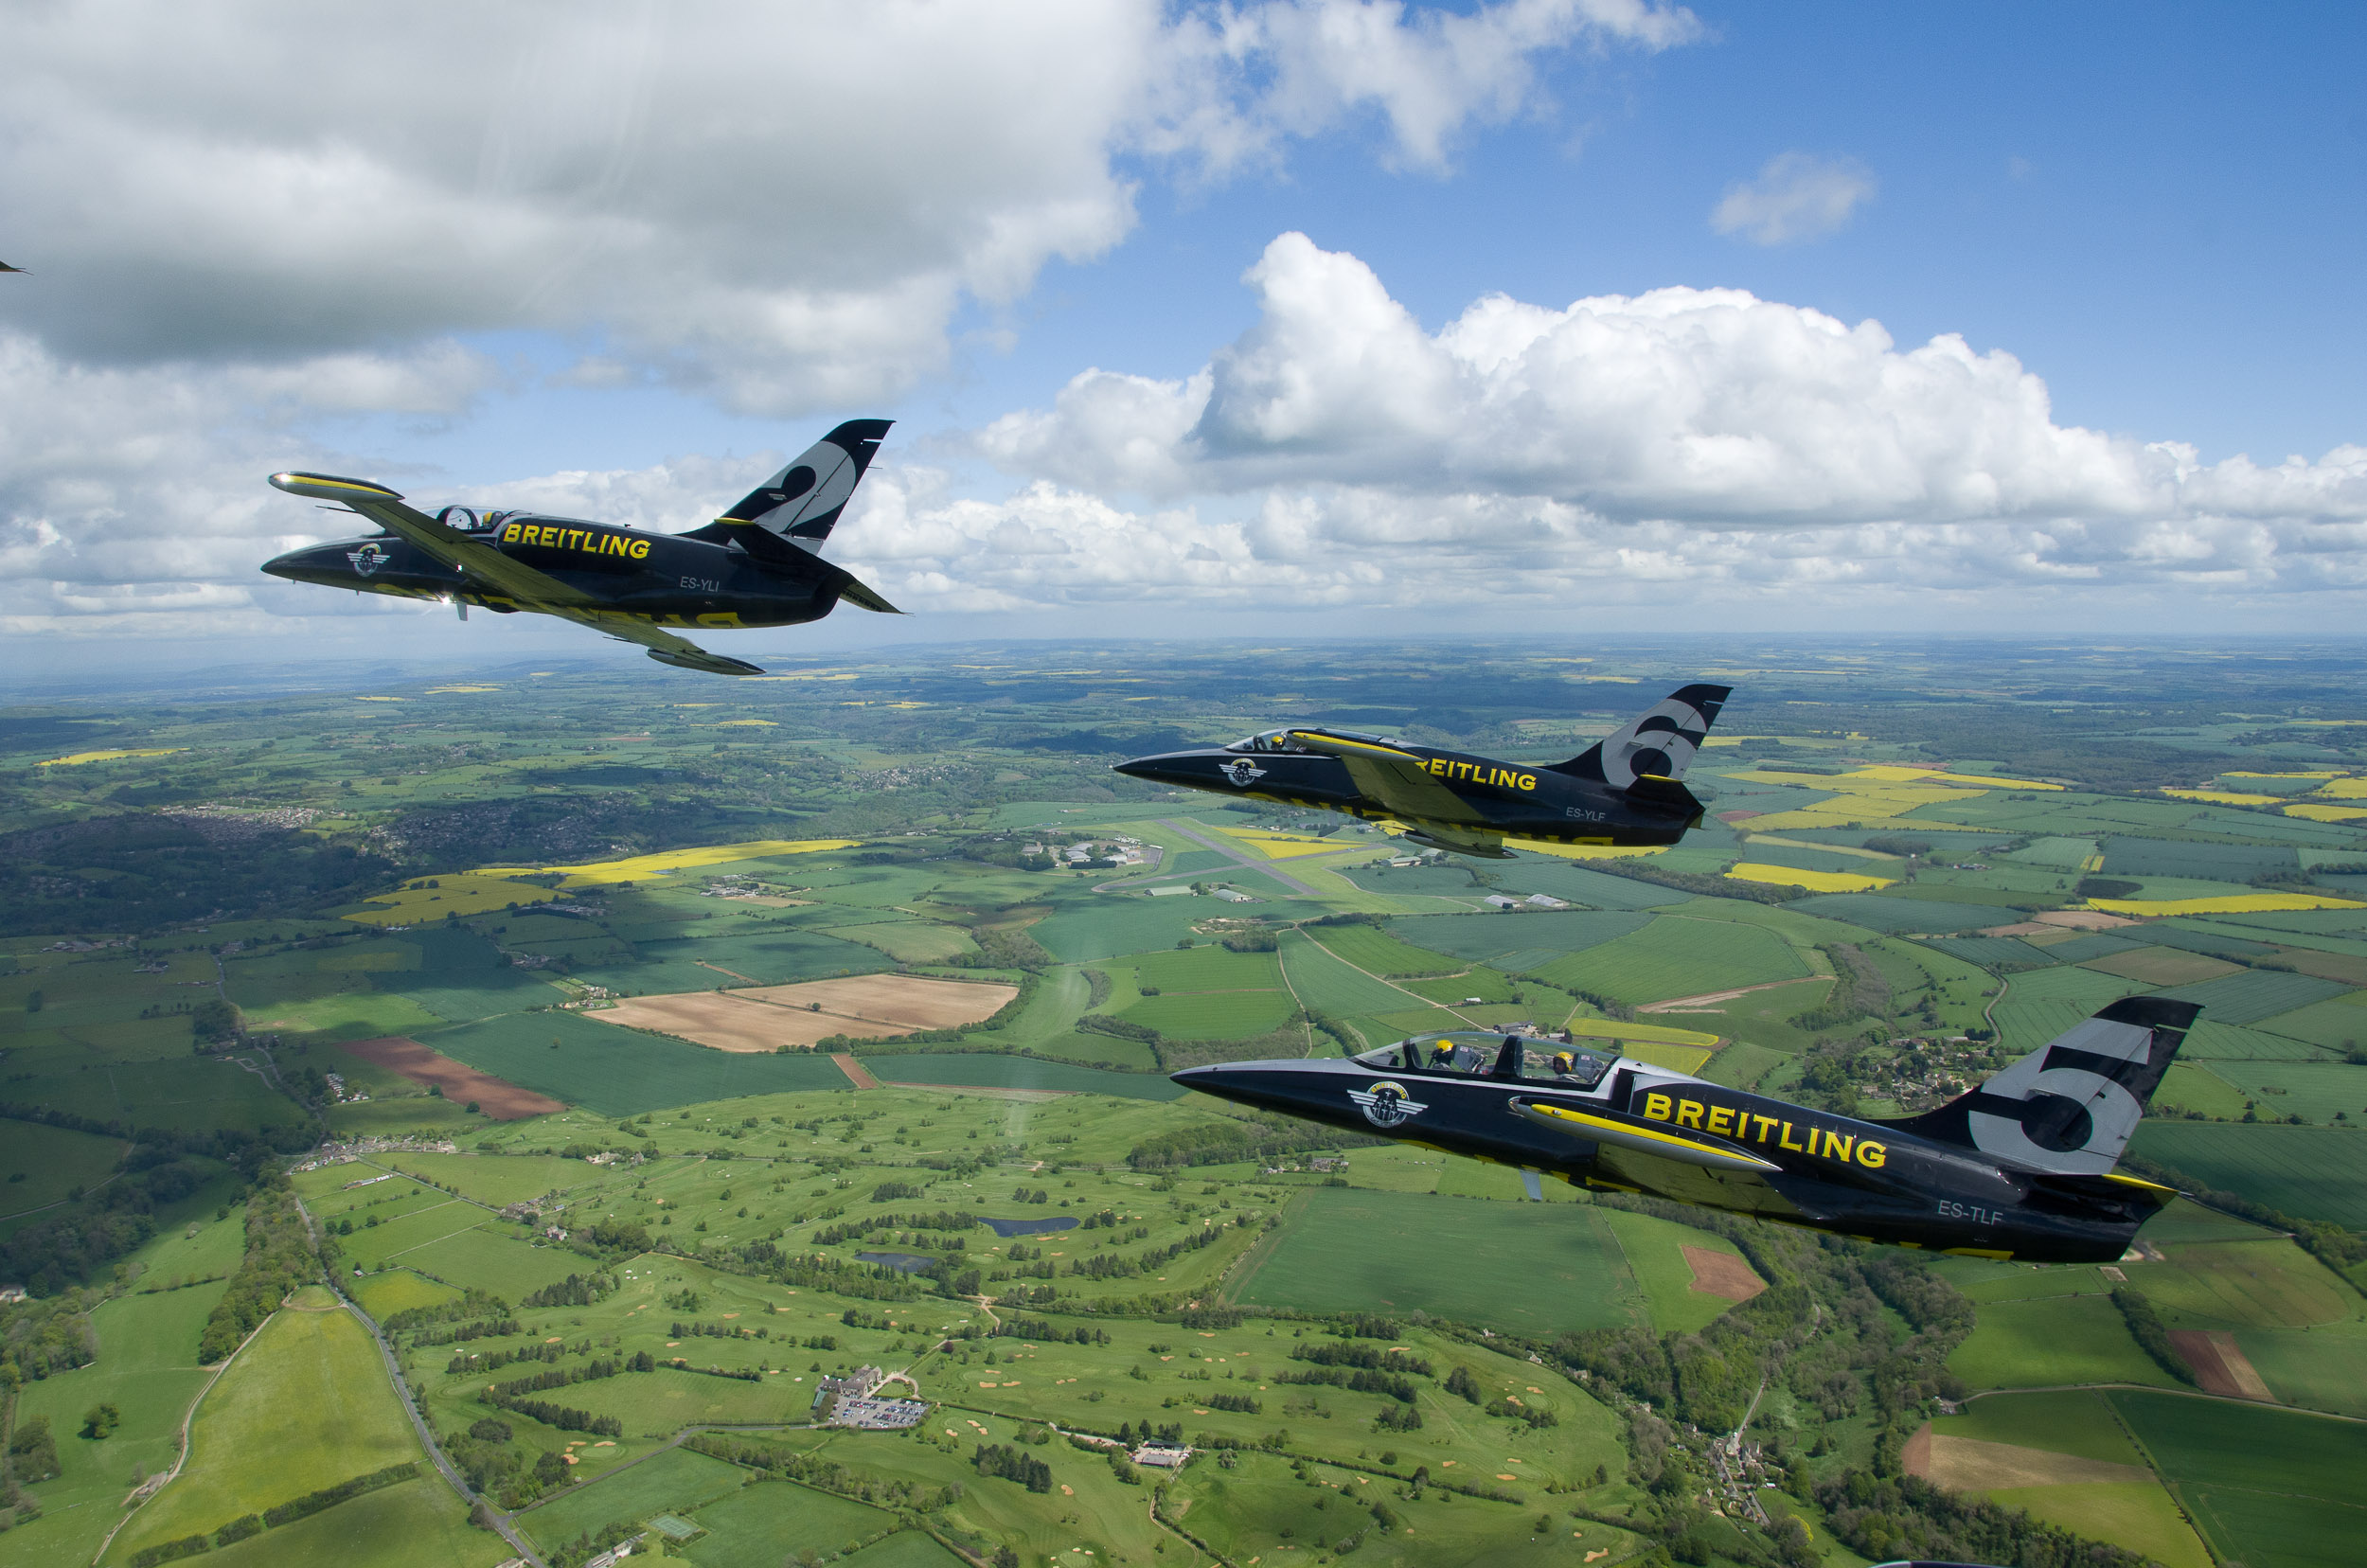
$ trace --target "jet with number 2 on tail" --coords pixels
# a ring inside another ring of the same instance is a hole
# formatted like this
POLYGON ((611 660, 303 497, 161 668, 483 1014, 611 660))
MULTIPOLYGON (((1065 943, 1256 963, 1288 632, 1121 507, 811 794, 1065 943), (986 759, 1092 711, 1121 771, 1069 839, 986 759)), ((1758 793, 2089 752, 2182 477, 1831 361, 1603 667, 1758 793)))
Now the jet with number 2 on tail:
POLYGON ((843 599, 873 612, 899 614, 882 597, 819 554, 893 421, 864 419, 843 423, 713 522, 685 534, 668 535, 526 511, 489 511, 451 506, 431 516, 407 505, 398 491, 368 481, 303 472, 274 473, 269 482, 281 490, 334 504, 380 526, 375 536, 297 549, 267 562, 261 570, 294 581, 452 603, 465 621, 471 604, 500 613, 531 612, 568 619, 646 648, 650 658, 681 668, 727 675, 761 675, 759 666, 708 651, 668 629, 720 630, 800 624, 825 617, 843 599))
POLYGON ((1149 781, 1341 811, 1362 818, 1397 821, 1417 844, 1475 857, 1510 858, 1505 837, 1575 845, 1641 846, 1674 845, 1702 818, 1703 805, 1681 781, 1732 689, 1723 686, 1689 685, 1575 758, 1557 764, 1509 763, 1361 732, 1311 724, 1270 730, 1226 746, 1146 757, 1114 765, 1114 771, 1149 781))
POLYGON ((1587 1188, 1638 1193, 1892 1244, 1995 1258, 2050 1262, 2109 1262, 2122 1257, 2142 1224, 2177 1194, 2114 1168, 2200 1007, 2158 996, 2130 996, 2114 1002, 1956 1099, 1914 1116, 1866 1119, 1782 1101, 1556 1037, 1470 1032, 1416 1036, 1352 1058, 1243 1061, 1186 1069, 1171 1076, 1182 1085, 1252 1107, 1522 1168, 1534 1198, 1541 1172, 1587 1188))

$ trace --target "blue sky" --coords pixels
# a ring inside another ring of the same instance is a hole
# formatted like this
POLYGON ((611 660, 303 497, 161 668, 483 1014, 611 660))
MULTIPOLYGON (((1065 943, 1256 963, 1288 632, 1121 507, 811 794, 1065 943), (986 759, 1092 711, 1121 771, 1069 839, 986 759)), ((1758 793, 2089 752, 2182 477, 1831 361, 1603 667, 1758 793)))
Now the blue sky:
MULTIPOLYGON (((1971 615, 1987 624, 2336 632, 2357 624, 2367 574, 2367 326, 2358 288, 2367 145, 2355 68, 2367 25, 2352 7, 1693 5, 1539 0, 1433 9, 1276 0, 1235 9, 1084 8, 813 7, 782 34, 777 12, 717 9, 698 29, 637 6, 583 7, 564 35, 429 5, 414 36, 345 24, 392 80, 365 98, 285 92, 259 9, 186 41, 223 70, 177 72, 106 45, 79 12, 12 22, 0 84, 0 258, 35 270, 0 289, 0 388, 43 415, 0 437, 0 633, 30 650, 68 641, 451 648, 450 623, 254 579, 252 563, 314 523, 258 487, 262 470, 297 463, 365 471, 410 490, 684 527, 840 417, 888 413, 900 426, 835 548, 917 612, 899 624, 842 614, 822 639, 1230 627, 1291 613, 1353 632, 1424 603, 1526 615, 1581 594, 1608 623, 1660 624, 1699 605, 1758 630, 1893 629, 1971 615), (1475 302, 1499 294, 1528 309, 1511 348, 1474 349, 1475 302), (689 135, 712 99, 747 111, 689 135)), ((491 647, 582 635, 471 623, 491 647)), ((172 12, 157 7, 151 51, 173 59, 172 12)))

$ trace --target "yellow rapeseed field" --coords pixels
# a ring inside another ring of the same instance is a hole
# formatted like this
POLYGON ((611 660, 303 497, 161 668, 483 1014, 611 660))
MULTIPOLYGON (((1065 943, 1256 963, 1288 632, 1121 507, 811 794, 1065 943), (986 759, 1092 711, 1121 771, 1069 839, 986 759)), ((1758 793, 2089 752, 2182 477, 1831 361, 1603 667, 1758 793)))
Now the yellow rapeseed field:
POLYGON ((1321 839, 1269 830, 1223 829, 1219 832, 1273 861, 1343 851, 1366 846, 1361 840, 1321 839))
POLYGON ((2331 799, 2367 799, 2367 776, 2347 776, 2334 779, 2314 793, 2321 797, 2331 799))
POLYGON ((2134 918, 2160 918, 2192 915, 2273 912, 2366 907, 2353 900, 2305 894, 2256 894, 2172 900, 2090 900, 2087 907, 2134 918))
POLYGON ((470 875, 490 878, 514 878, 532 874, 556 872, 565 874, 561 888, 574 889, 643 880, 674 870, 742 861, 833 850, 854 846, 859 841, 831 839, 802 841, 765 840, 675 850, 609 861, 563 865, 481 868, 470 875))
POLYGON ((1664 1025, 1595 1019, 1574 1019, 1563 1026, 1575 1037, 1621 1040, 1628 1042, 1646 1042, 1698 1050, 1706 1055, 1717 1048, 1720 1038, 1714 1034, 1664 1025))
POLYGON ((2287 805, 2282 813, 2288 816, 2325 822, 2343 822, 2367 817, 2367 806, 2342 806, 2305 803, 2287 805))
POLYGON ((102 750, 82 752, 44 761, 37 765, 42 767, 63 766, 76 766, 103 761, 170 755, 183 751, 187 748, 166 748, 102 750))
POLYGON ((2277 795, 2220 791, 2164 789, 2161 793, 2169 797, 2198 802, 2237 805, 2275 804, 2286 798, 2277 795))
POLYGON ((1617 846, 1594 845, 1575 845, 1522 838, 1507 838, 1507 844, 1520 849, 1579 861, 1646 856, 1663 854, 1667 846, 1617 846))
POLYGON ((1731 879, 1755 882, 1806 887, 1816 892, 1864 892, 1891 885, 1895 880, 1864 875, 1803 869, 1763 863, 1743 862, 1736 864, 1726 875, 1731 879))
POLYGON ((1869 765, 1841 777, 1873 779, 1887 782, 1932 782, 1969 785, 1982 788, 2005 788, 2045 791, 2061 791, 2062 785, 1999 775, 1966 775, 1893 765, 1869 765))
POLYGON ((1628 1039, 1625 1042, 1624 1054, 1636 1060, 1681 1073, 1695 1074, 1714 1052, 1706 1049, 1645 1041, 1638 1039, 1628 1039))

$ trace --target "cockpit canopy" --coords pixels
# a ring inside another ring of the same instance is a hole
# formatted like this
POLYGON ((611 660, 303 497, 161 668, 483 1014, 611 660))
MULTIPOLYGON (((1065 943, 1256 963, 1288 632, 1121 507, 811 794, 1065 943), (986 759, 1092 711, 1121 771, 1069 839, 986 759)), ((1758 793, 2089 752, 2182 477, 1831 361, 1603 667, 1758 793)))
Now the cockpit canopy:
MULTIPOLYGON (((1286 727, 1260 733, 1232 743, 1223 749, 1235 753, 1275 754, 1308 754, 1309 748, 1295 739, 1296 727, 1286 727)), ((1403 742, 1396 739, 1370 733, 1325 726, 1319 733, 1382 746, 1401 747, 1403 742)))
POLYGON ((1439 1073, 1502 1078, 1592 1090, 1611 1067, 1613 1059, 1544 1038, 1477 1031, 1454 1031, 1418 1035, 1355 1057, 1358 1063, 1384 1071, 1439 1073))
POLYGON ((454 506, 445 508, 436 514, 436 521, 457 532, 472 534, 495 531, 505 520, 514 514, 505 511, 480 512, 471 508, 454 506))

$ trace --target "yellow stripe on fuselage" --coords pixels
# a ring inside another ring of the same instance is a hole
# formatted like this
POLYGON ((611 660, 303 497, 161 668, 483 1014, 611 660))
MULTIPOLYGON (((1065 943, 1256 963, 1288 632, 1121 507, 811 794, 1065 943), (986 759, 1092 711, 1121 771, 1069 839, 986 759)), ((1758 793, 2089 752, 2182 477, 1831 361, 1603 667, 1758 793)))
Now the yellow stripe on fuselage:
POLYGON ((1783 1167, 1743 1150, 1728 1149, 1688 1139, 1649 1128, 1641 1127, 1561 1107, 1532 1102, 1529 1108, 1542 1114, 1593 1128, 1663 1144, 1696 1153, 1711 1155, 1719 1159, 1756 1165, 1769 1170, 1779 1170, 1783 1167))

